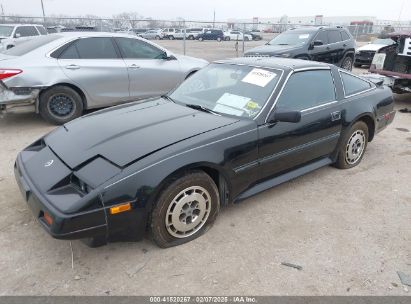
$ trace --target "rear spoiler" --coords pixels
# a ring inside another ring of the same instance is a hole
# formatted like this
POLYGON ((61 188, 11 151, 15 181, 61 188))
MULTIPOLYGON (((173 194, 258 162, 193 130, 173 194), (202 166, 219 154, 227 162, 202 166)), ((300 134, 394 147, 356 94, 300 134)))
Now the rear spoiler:
POLYGON ((384 83, 384 79, 387 77, 382 75, 376 74, 361 74, 359 76, 373 83, 377 86, 382 86, 384 83))

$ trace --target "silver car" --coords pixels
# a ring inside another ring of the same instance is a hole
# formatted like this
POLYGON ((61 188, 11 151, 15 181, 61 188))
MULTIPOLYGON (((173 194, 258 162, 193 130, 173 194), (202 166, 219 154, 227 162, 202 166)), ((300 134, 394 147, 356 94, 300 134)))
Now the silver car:
POLYGON ((141 37, 147 39, 154 39, 159 40, 164 38, 164 33, 160 30, 149 30, 143 33, 137 34, 141 37))
POLYGON ((85 109, 99 108, 167 93, 192 74, 208 64, 205 60, 188 57, 174 54, 155 44, 138 37, 125 34, 103 33, 60 33, 40 37, 26 42, 11 49, 0 55, 0 111, 15 111, 19 109, 28 108, 37 112, 46 120, 55 124, 62 124, 82 115, 85 109))

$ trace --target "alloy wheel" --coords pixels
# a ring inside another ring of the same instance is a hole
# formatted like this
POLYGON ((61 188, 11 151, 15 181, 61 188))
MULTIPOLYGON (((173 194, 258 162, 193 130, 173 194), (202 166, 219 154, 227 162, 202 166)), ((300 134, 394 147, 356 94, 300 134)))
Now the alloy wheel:
POLYGON ((351 136, 347 143, 346 148, 346 155, 345 159, 347 163, 351 165, 354 164, 360 160, 362 155, 363 154, 366 142, 366 137, 364 131, 360 130, 356 130, 351 136))
POLYGON ((210 214, 211 208, 211 197, 207 190, 199 186, 192 186, 183 190, 175 196, 168 208, 165 219, 165 223, 168 233, 177 238, 185 238, 194 234, 200 230, 206 222, 210 214))

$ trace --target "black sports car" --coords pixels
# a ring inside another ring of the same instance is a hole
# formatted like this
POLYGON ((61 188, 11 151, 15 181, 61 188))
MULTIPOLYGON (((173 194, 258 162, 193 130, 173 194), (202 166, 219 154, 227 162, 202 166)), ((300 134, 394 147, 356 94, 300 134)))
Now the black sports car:
POLYGON ((301 60, 274 58, 240 58, 212 63, 188 79, 167 96, 124 105, 94 113, 65 124, 23 150, 18 156, 15 166, 15 174, 23 195, 38 221, 53 237, 61 239, 88 239, 93 246, 116 240, 139 240, 149 229, 155 242, 163 248, 188 242, 205 232, 215 220, 221 206, 241 200, 291 179, 321 167, 332 164, 339 168, 350 168, 360 163, 368 142, 394 119, 393 98, 390 89, 366 80, 331 65, 301 60))

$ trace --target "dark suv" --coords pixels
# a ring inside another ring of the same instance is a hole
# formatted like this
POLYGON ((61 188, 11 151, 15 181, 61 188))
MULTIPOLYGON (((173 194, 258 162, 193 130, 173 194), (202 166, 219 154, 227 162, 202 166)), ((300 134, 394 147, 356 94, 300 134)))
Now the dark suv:
POLYGON ((244 56, 278 57, 295 58, 331 63, 341 67, 347 70, 351 70, 353 65, 355 50, 355 41, 347 29, 340 27, 307 27, 303 28, 291 29, 280 34, 270 41, 266 45, 254 48, 246 52, 244 56))
POLYGON ((220 42, 221 41, 224 39, 224 34, 222 30, 214 29, 208 29, 204 30, 204 33, 198 35, 197 38, 199 41, 208 40, 216 40, 220 42))

